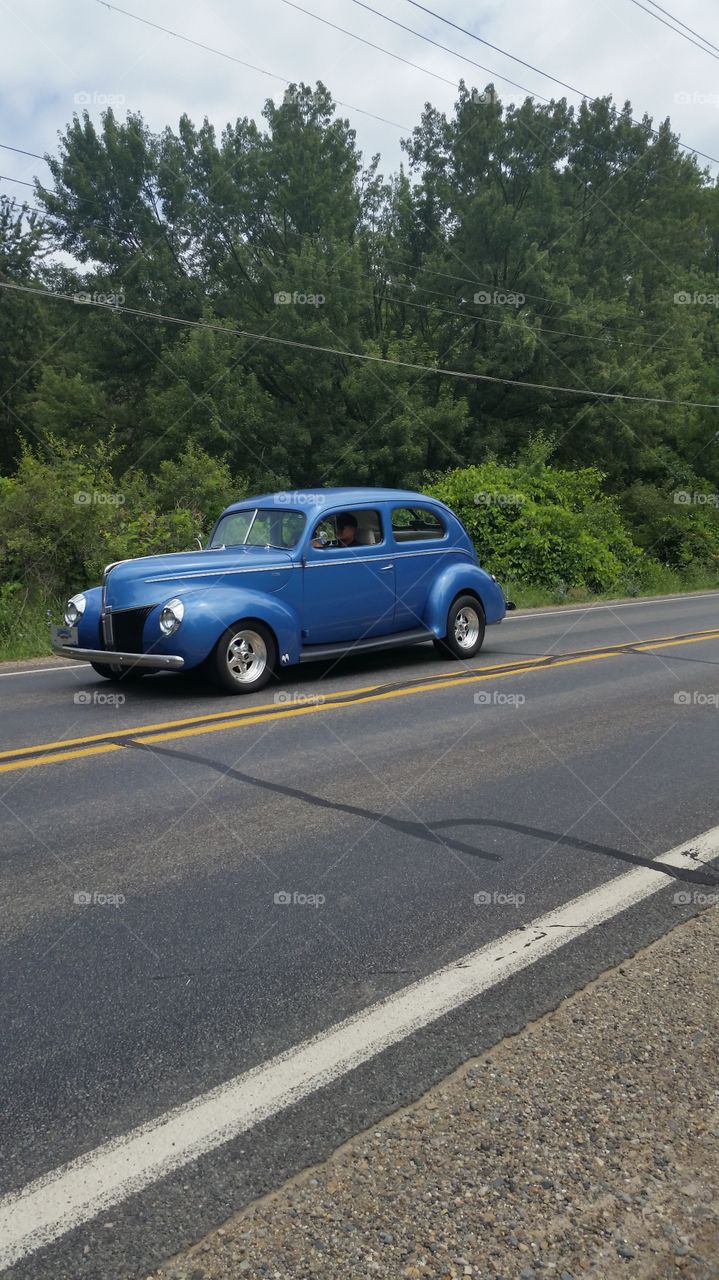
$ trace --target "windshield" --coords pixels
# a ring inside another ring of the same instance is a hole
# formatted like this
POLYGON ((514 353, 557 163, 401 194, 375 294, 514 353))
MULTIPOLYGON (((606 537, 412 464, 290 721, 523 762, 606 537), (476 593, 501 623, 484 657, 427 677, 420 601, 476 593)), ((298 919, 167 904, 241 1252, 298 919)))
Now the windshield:
POLYGON ((210 548, 244 545, 253 546, 270 546, 285 549, 292 549, 297 545, 305 523, 305 515, 299 512, 271 509, 248 509, 229 513, 221 518, 209 544, 210 548))

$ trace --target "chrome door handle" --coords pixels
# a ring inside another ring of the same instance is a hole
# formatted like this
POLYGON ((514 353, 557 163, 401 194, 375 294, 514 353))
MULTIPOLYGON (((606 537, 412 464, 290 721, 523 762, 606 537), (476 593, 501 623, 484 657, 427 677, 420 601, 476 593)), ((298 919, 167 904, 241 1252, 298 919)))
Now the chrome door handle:
POLYGON ((394 568, 393 564, 389 564, 381 567, 379 572, 385 572, 390 571, 394 568))

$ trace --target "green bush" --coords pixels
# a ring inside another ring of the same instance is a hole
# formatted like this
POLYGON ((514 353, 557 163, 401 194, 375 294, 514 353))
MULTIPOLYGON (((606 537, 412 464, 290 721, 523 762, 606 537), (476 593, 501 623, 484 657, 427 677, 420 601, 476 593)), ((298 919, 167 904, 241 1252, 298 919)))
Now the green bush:
POLYGON ((676 569, 698 569, 719 572, 719 510, 717 496, 706 483, 691 477, 680 489, 666 490, 641 482, 634 483, 622 497, 621 508, 636 541, 644 551, 676 569))
POLYGON ((163 462, 154 481, 134 469, 115 476, 117 460, 112 444, 96 444, 91 450, 49 438, 49 456, 25 446, 15 476, 0 478, 0 582, 21 586, 36 603, 100 581, 104 565, 113 560, 192 547, 196 538, 205 535, 221 509, 239 495, 226 466, 191 445, 176 460, 163 462))
POLYGON ((593 592, 626 591, 628 581, 635 579, 638 590, 642 571, 642 554, 625 528, 616 502, 602 492, 603 474, 595 468, 565 470, 548 465, 551 444, 539 436, 511 466, 492 459, 478 466, 452 471, 431 484, 426 491, 445 502, 460 516, 475 544, 482 563, 501 578, 560 592, 578 588, 593 592))

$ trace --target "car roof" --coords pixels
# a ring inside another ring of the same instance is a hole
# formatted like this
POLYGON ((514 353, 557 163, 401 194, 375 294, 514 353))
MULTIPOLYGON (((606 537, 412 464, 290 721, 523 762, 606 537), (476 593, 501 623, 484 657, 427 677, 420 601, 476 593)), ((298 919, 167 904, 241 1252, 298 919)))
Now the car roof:
POLYGON ((374 502, 405 502, 414 506, 432 503, 446 510, 445 504, 424 494, 408 490, 373 487, 336 487, 332 488, 297 489, 247 497, 229 506, 225 511, 233 511, 255 506, 290 508, 303 508, 307 506, 318 508, 341 505, 349 508, 374 502))

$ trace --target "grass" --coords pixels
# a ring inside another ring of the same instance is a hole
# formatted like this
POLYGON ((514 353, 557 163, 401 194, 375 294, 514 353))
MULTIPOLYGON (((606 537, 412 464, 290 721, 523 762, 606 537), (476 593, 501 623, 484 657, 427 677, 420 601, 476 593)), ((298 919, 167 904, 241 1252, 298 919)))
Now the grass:
POLYGON ((652 566, 651 575, 646 579, 623 583, 605 593, 596 593, 580 587, 566 588, 559 586, 553 589, 519 583, 502 582, 506 597, 515 602, 518 608, 537 608, 551 605, 596 603, 600 601, 681 594, 719 589, 719 575, 706 571, 677 571, 665 566, 652 566))
MULTIPOLYGON (((590 604, 612 599, 690 593, 696 591, 719 589, 719 575, 706 572, 678 572, 662 566, 652 570, 650 580, 622 584, 612 591, 599 594, 580 588, 545 588, 519 583, 503 582, 505 593, 520 609, 565 604, 590 604)), ((0 662, 50 656, 48 612, 55 621, 62 620, 62 602, 57 600, 31 601, 27 593, 17 585, 0 585, 0 662)))
POLYGON ((7 585, 0 586, 0 661, 17 660, 51 655, 49 637, 49 625, 48 610, 55 621, 62 621, 62 607, 59 601, 31 601, 24 590, 7 585))

